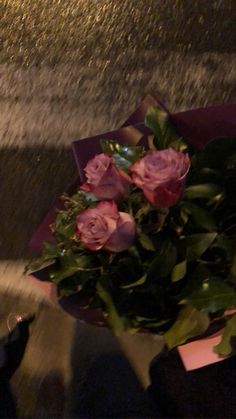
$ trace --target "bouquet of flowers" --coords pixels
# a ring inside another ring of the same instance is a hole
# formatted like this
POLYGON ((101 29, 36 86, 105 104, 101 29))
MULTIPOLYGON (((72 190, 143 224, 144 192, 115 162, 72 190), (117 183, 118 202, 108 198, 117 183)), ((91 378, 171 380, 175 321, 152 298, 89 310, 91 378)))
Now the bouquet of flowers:
POLYGON ((59 298, 77 293, 84 302, 83 310, 100 309, 108 326, 117 334, 124 330, 153 332, 163 335, 166 345, 170 348, 207 333, 215 325, 219 323, 225 327, 221 342, 214 350, 221 355, 228 355, 233 351, 232 337, 236 335, 236 228, 236 140, 231 138, 217 138, 208 143, 204 150, 196 152, 178 137, 165 112, 151 106, 146 115, 145 124, 154 133, 147 138, 146 146, 126 146, 112 140, 101 140, 101 152, 93 157, 84 168, 86 180, 72 196, 64 194, 62 198, 64 203, 63 210, 58 210, 55 222, 51 226, 53 241, 45 242, 41 257, 29 265, 29 270, 34 271, 47 266, 49 280, 56 284, 59 298))

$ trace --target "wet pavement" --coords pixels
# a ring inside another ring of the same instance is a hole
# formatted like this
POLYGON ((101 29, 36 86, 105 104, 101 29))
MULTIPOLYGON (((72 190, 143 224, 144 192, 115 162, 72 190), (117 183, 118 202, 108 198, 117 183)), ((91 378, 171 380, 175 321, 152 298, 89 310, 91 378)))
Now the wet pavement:
MULTIPOLYGON (((235 18, 235 0, 215 0, 207 2, 203 0, 192 2, 188 0, 129 0, 69 0, 65 2, 61 0, 44 0, 40 3, 29 0, 2 0, 0 6, 2 16, 1 35, 1 43, 3 50, 0 61, 10 61, 19 65, 31 65, 71 63, 82 62, 91 65, 102 59, 106 62, 106 67, 109 73, 109 62, 118 60, 121 54, 131 53, 136 55, 136 65, 139 61, 139 53, 145 51, 150 51, 154 53, 161 50, 167 53, 173 51, 182 53, 225 52, 235 52, 235 39, 236 35, 235 18)), ((127 61, 127 66, 132 69, 131 63, 127 61)))
MULTIPOLYGON (((43 349, 47 347, 47 356, 52 370, 66 364, 72 325, 68 317, 42 302, 42 295, 32 289, 26 278, 21 278, 25 259, 29 258, 28 243, 30 236, 54 200, 64 189, 76 172, 70 149, 70 141, 120 126, 146 93, 153 93, 172 111, 236 101, 236 68, 235 57, 236 35, 236 4, 234 0, 195 0, 165 0, 43 0, 36 2, 29 0, 0 0, 0 197, 0 282, 2 315, 13 305, 15 309, 22 309, 21 304, 31 307, 40 315, 33 328, 32 343, 39 338, 40 344, 31 343, 22 373, 29 367, 37 375, 38 365, 43 349), (63 339, 63 326, 67 330, 64 345, 54 365, 53 354, 55 343, 63 339), (14 298, 16 292, 22 296, 23 302, 14 298), (55 328, 59 322, 62 328, 55 328)), ((20 379, 16 387, 22 401, 29 390, 30 380, 20 379)))

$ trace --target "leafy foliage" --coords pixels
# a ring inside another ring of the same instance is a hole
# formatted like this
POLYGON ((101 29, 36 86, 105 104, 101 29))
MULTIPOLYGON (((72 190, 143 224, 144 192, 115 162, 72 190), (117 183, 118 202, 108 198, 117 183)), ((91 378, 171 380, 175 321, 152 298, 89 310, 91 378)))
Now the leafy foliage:
POLYGON ((171 349, 178 345, 185 343, 187 340, 200 335, 204 333, 208 328, 210 324, 209 318, 207 314, 201 311, 199 311, 193 307, 188 305, 181 309, 178 316, 176 321, 172 327, 164 334, 164 339, 166 344, 169 349, 171 349))
POLYGON ((214 352, 222 356, 228 356, 235 352, 235 348, 233 346, 232 341, 236 336, 236 314, 227 320, 226 326, 223 332, 222 338, 220 343, 214 347, 214 352))
POLYGON ((131 164, 136 162, 142 155, 144 151, 143 147, 139 146, 133 146, 123 145, 116 142, 112 140, 101 140, 101 147, 104 153, 106 153, 113 156, 116 162, 117 166, 124 170, 125 171, 127 171, 131 164))
POLYGON ((148 111, 146 116, 145 121, 146 126, 150 128, 153 131, 154 137, 153 143, 156 149, 163 149, 171 147, 179 151, 184 151, 187 147, 182 138, 177 135, 174 128, 170 122, 168 114, 162 110, 156 107, 150 107, 148 111))
MULTIPOLYGON (((236 159, 236 140, 223 138, 211 141, 203 151, 195 153, 190 150, 191 166, 183 196, 177 204, 169 208, 157 208, 150 204, 140 190, 133 186, 124 201, 118 203, 119 210, 132 214, 136 224, 136 240, 130 248, 120 253, 108 252, 101 250, 96 252, 86 249, 76 233, 76 220, 78 215, 85 210, 94 206, 98 201, 95 195, 78 190, 73 196, 63 196, 64 208, 58 212, 52 227, 53 241, 45 244, 42 255, 28 267, 33 271, 47 266, 50 280, 57 284, 60 296, 65 296, 82 291, 89 293, 88 309, 95 305, 102 309, 109 325, 116 334, 129 329, 136 330, 143 329, 163 334, 167 346, 171 348, 205 332, 213 319, 224 316, 224 311, 236 307, 236 159)), ((176 133, 166 113, 156 108, 150 108, 145 119, 146 125, 152 129, 154 135, 152 146, 161 149, 171 147, 181 151, 187 151, 187 145, 176 133)), ((103 152, 113 156, 118 167, 128 173, 130 166, 144 155, 144 148, 126 146, 111 140, 101 140, 101 147, 103 152)), ((236 315, 229 317, 221 342, 214 350, 221 355, 228 355, 232 350, 231 343, 232 337, 236 335, 236 315)))
POLYGON ((236 294, 232 286, 230 286, 219 278, 209 278, 200 285, 193 293, 189 295, 188 299, 191 304, 197 309, 206 311, 209 313, 214 313, 223 310, 227 309, 228 307, 232 307, 236 306, 236 294))

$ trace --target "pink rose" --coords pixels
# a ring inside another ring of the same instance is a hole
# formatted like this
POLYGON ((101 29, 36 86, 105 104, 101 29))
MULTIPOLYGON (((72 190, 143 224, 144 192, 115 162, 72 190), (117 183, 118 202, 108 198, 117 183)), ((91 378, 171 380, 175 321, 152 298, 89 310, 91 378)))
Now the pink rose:
POLYGON ((102 249, 114 252, 120 252, 126 250, 133 242, 135 235, 135 222, 130 214, 122 212, 118 212, 117 206, 114 201, 101 201, 94 208, 90 208, 82 212, 77 218, 77 233, 79 236, 82 243, 91 250, 96 251, 102 249))
POLYGON ((143 190, 145 196, 148 200, 150 202, 159 208, 167 208, 176 204, 182 196, 184 189, 185 179, 190 167, 190 160, 188 155, 171 148, 167 149, 148 152, 145 156, 130 167, 130 169, 134 183, 143 190))
POLYGON ((132 182, 130 178, 125 172, 118 168, 115 164, 114 158, 108 155, 102 153, 97 155, 92 159, 88 162, 84 170, 87 178, 87 182, 82 185, 81 189, 87 192, 91 192, 95 194, 99 199, 104 200, 116 200, 122 199, 127 192, 128 192, 129 186, 132 182))

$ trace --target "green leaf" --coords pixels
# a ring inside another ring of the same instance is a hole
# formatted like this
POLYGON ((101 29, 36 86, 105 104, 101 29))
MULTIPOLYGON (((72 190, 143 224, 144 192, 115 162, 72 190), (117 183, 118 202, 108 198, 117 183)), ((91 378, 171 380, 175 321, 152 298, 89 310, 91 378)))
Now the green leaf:
POLYGON ((119 336, 124 329, 124 325, 123 321, 118 312, 113 301, 112 297, 110 293, 107 285, 106 283, 110 279, 104 276, 100 278, 99 282, 97 284, 97 291, 99 296, 104 303, 105 304, 107 315, 108 313, 107 320, 109 325, 112 330, 116 336, 119 336))
POLYGON ((188 277, 187 280, 186 285, 179 295, 180 299, 186 301, 186 300, 190 294, 191 295, 196 289, 198 289, 201 284, 210 277, 211 273, 205 264, 199 263, 198 263, 195 268, 191 273, 188 273, 188 277))
MULTIPOLYGON (((75 210, 76 214, 78 214, 86 209, 91 202, 97 201, 97 197, 91 193, 86 192, 79 189, 78 189, 74 195, 70 196, 66 193, 63 194, 61 198, 64 202, 64 206, 67 210, 68 208, 71 209, 75 210)), ((64 215, 69 217, 69 215, 67 211, 61 211, 58 213, 64 213, 64 215)))
POLYGON ((181 309, 177 319, 173 326, 164 334, 164 340, 168 348, 171 349, 179 345, 184 343, 188 340, 204 333, 208 329, 210 322, 208 315, 206 313, 199 311, 193 307, 188 305, 181 309))
POLYGON ((113 156, 117 165, 117 166, 126 171, 128 171, 127 170, 131 164, 135 163, 142 155, 144 151, 143 147, 141 146, 131 146, 123 145, 112 140, 101 140, 101 147, 104 153, 106 153, 113 156))
POLYGON ((187 267, 187 261, 185 260, 175 265, 173 269, 171 274, 171 278, 172 282, 176 282, 182 279, 186 275, 187 267))
POLYGON ((182 138, 177 138, 176 140, 172 140, 169 145, 172 148, 180 152, 183 152, 187 150, 188 148, 187 144, 184 142, 182 138))
POLYGON ((55 243, 52 243, 47 241, 45 242, 44 243, 43 254, 45 257, 52 258, 56 258, 58 255, 58 249, 55 243))
POLYGON ((150 135, 147 137, 148 145, 148 149, 151 150, 156 150, 156 148, 154 144, 154 139, 155 139, 154 135, 150 135))
POLYGON ((152 130, 154 135, 153 144, 157 149, 162 149, 170 147, 174 148, 177 150, 182 151, 187 148, 187 147, 182 138, 177 135, 175 130, 169 118, 169 115, 163 110, 156 107, 150 107, 147 112, 145 119, 145 125, 152 130))
POLYGON ((114 275, 115 280, 120 284, 125 285, 129 285, 129 284, 137 281, 143 273, 143 270, 140 264, 140 260, 133 254, 133 255, 129 254, 131 256, 119 257, 118 261, 116 258, 112 266, 107 266, 104 271, 109 271, 113 273, 114 275))
POLYGON ((236 307, 236 293, 234 289, 222 280, 218 278, 210 278, 202 283, 192 294, 187 297, 187 300, 196 308, 200 310, 204 310, 208 312, 208 313, 212 313, 229 308, 236 307))
MULTIPOLYGON (((233 262, 233 253, 234 245, 232 241, 225 235, 223 233, 218 235, 213 245, 212 244, 212 248, 217 248, 222 250, 225 252, 227 260, 231 262, 233 262)), ((235 266, 236 264, 236 255, 235 257, 235 266)), ((235 273, 236 275, 236 271, 235 269, 235 273)), ((236 265, 235 268, 236 270, 236 265)))
POLYGON ((151 277, 156 279, 160 278, 165 277, 170 274, 170 273, 175 265, 177 260, 177 250, 175 246, 169 241, 165 241, 162 245, 160 251, 154 258, 151 262, 150 266, 147 272, 148 277, 151 277))
POLYGON ((194 260, 199 258, 211 245, 214 241, 217 236, 217 233, 213 232, 215 233, 203 233, 190 235, 182 239, 183 240, 186 247, 186 250, 187 260, 194 260))
POLYGON ((53 232, 60 236, 64 239, 64 238, 69 239, 75 232, 76 225, 76 221, 75 218, 71 218, 67 212, 65 211, 59 211, 57 215, 55 223, 53 225, 53 232))
POLYGON ((56 245, 56 244, 49 242, 44 242, 44 246, 43 251, 41 257, 35 259, 26 267, 26 271, 24 272, 34 272, 54 264, 55 263, 55 259, 57 258, 59 254, 59 250, 56 245))
POLYGON ((193 219, 196 224, 201 227, 209 231, 216 231, 217 227, 215 221, 210 213, 206 210, 202 208, 194 203, 190 202, 186 202, 185 204, 184 202, 184 211, 186 211, 193 219))
POLYGON ((124 289, 129 289, 143 285, 146 281, 147 277, 147 274, 144 275, 136 281, 132 283, 130 283, 126 285, 121 285, 121 288, 124 289))
POLYGON ((191 200, 192 199, 200 199, 198 198, 207 199, 215 199, 222 191, 220 187, 218 185, 214 184, 210 184, 205 183, 207 184, 202 184, 190 186, 185 189, 184 197, 191 200))
POLYGON ((165 319, 158 321, 155 319, 148 318, 140 316, 135 316, 136 326, 138 326, 142 328, 154 329, 158 329, 161 330, 162 326, 167 325, 165 324, 169 323, 170 319, 165 319))
POLYGON ((161 149, 165 148, 163 135, 162 130, 163 124, 165 124, 167 119, 167 113, 166 113, 159 109, 155 107, 150 107, 147 112, 145 119, 145 125, 152 130, 152 131, 154 135, 154 139, 153 141, 154 145, 157 149, 161 149))
POLYGON ((209 142, 204 149, 204 150, 197 155, 196 164, 197 167, 205 167, 218 170, 225 168, 227 165, 227 161, 232 159, 232 156, 236 154, 236 139, 232 138, 218 138, 209 142))
POLYGON ((154 251, 156 250, 154 245, 152 241, 149 237, 149 236, 142 232, 141 229, 137 229, 137 233, 138 239, 143 248, 150 251, 154 251))
POLYGON ((196 185, 208 183, 216 185, 220 185, 222 182, 222 173, 218 170, 213 169, 206 167, 195 167, 196 155, 194 155, 191 162, 192 164, 187 180, 189 185, 196 185))
POLYGON ((184 206, 181 210, 180 215, 181 221, 182 219, 183 224, 186 224, 188 221, 189 217, 187 213, 184 209, 184 206))
MULTIPOLYGON (((63 256, 61 256, 60 261, 60 267, 53 270, 50 274, 50 278, 53 282, 57 284, 61 282, 63 279, 67 278, 80 271, 84 272, 87 268, 88 270, 88 274, 89 276, 90 272, 94 270, 94 268, 92 264, 91 257, 87 256, 88 255, 75 256, 70 253, 68 253, 63 256), (89 270, 91 267, 91 271, 89 270)), ((99 266, 98 268, 98 273, 99 271, 99 266)))
POLYGON ((55 264, 55 259, 48 258, 42 257, 38 257, 40 258, 35 259, 31 262, 25 267, 24 274, 30 274, 36 272, 40 270, 51 266, 55 264))
POLYGON ((226 326, 223 332, 221 342, 213 348, 214 352, 221 356, 229 356, 233 352, 233 348, 231 342, 232 338, 236 336, 236 313, 231 319, 227 320, 226 326))
POLYGON ((140 222, 143 217, 144 217, 152 211, 153 211, 153 207, 148 203, 143 205, 142 205, 136 213, 134 218, 137 219, 138 222, 140 222))
POLYGON ((57 290, 58 294, 59 297, 68 296, 72 295, 76 293, 81 289, 84 284, 83 285, 83 281, 81 281, 80 275, 74 275, 72 276, 71 276, 69 282, 67 278, 66 279, 61 281, 57 286, 57 290))

